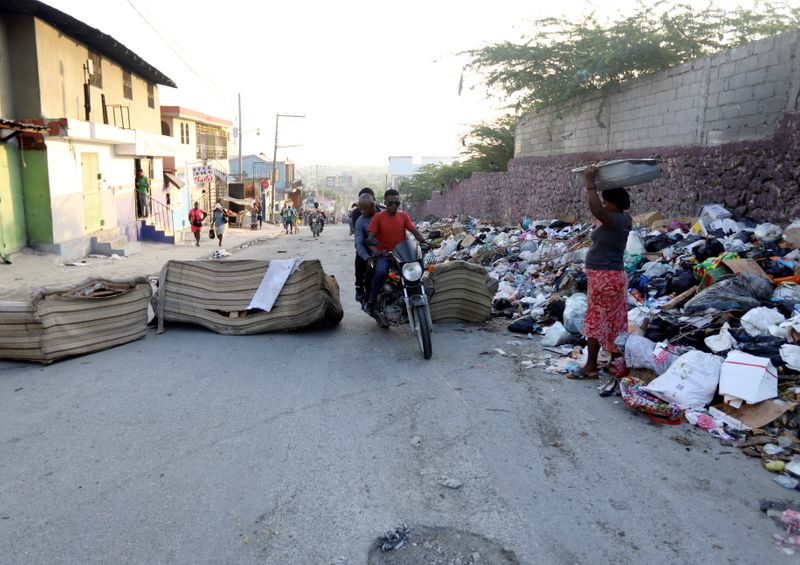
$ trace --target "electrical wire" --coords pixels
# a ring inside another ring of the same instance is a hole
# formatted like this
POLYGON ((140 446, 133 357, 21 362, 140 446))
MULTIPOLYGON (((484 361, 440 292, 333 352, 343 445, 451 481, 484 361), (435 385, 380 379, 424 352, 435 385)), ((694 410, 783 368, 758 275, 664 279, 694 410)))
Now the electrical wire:
POLYGON ((206 85, 219 100, 225 104, 228 109, 235 111, 234 107, 230 102, 229 98, 220 93, 216 85, 210 80, 200 74, 184 57, 177 49, 181 49, 180 44, 170 36, 167 32, 161 33, 134 3, 132 0, 126 0, 131 7, 141 18, 156 34, 164 43, 192 73, 206 85))

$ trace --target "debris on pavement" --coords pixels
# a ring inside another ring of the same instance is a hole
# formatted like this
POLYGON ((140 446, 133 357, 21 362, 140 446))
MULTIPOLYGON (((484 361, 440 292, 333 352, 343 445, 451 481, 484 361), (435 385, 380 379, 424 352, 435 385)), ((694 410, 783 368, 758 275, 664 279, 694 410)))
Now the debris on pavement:
POLYGON ((438 484, 443 487, 455 490, 460 488, 463 486, 463 482, 459 480, 455 479, 442 475, 437 481, 438 484))
POLYGON ((388 531, 378 539, 378 546, 382 552, 387 552, 401 549, 409 539, 411 532, 406 524, 402 524, 391 531, 388 531))

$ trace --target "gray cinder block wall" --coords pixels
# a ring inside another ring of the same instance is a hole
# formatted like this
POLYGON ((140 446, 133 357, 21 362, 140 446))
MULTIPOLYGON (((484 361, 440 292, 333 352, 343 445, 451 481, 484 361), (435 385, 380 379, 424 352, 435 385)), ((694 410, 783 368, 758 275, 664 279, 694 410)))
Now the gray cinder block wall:
POLYGON ((415 216, 469 214, 484 218, 516 223, 523 212, 538 218, 558 217, 570 212, 585 218, 588 214, 580 184, 569 172, 570 168, 599 160, 629 157, 663 157, 663 177, 651 185, 631 189, 635 213, 658 209, 666 215, 693 215, 704 203, 717 202, 742 215, 785 223, 800 215, 800 99, 800 30, 795 30, 693 61, 630 83, 614 91, 583 97, 565 106, 522 116, 517 127, 515 154, 506 173, 476 175, 414 209, 415 216))

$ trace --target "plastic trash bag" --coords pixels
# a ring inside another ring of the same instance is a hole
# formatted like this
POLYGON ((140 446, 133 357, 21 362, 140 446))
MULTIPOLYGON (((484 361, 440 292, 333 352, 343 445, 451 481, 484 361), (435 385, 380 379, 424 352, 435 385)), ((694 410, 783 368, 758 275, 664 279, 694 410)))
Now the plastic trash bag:
POLYGON ((563 317, 564 321, 563 324, 567 331, 573 334, 579 335, 583 328, 588 302, 586 294, 580 293, 574 293, 566 299, 565 309, 563 317))
POLYGON ((669 264, 658 262, 648 262, 643 267, 643 274, 647 277, 651 279, 663 276, 672 271, 672 270, 669 264))
POLYGON ((757 275, 745 272, 747 273, 737 273, 721 279, 711 286, 707 288, 686 303, 683 311, 688 315, 700 314, 709 311, 746 311, 760 306, 762 301, 767 301, 772 297, 772 282, 757 275))
POLYGON ((726 322, 721 328, 719 334, 706 337, 703 341, 709 349, 714 353, 720 353, 731 349, 736 342, 729 332, 731 326, 726 322))
POLYGON ((770 327, 777 326, 785 321, 785 317, 776 310, 765 307, 758 307, 750 310, 741 317, 741 325, 749 335, 753 337, 770 335, 770 327))
POLYGON ((693 248, 693 253, 699 262, 703 262, 707 259, 718 256, 725 252, 725 249, 723 245, 718 239, 710 238, 705 242, 693 248))
POLYGON ((754 237, 763 243, 772 243, 777 241, 783 237, 783 231, 779 226, 769 223, 764 223, 757 226, 754 231, 754 237))
POLYGON ((788 344, 785 344, 780 347, 780 355, 786 366, 795 371, 800 371, 800 346, 788 344))
POLYGON ((642 238, 636 230, 631 230, 628 235, 625 251, 628 255, 643 255, 646 251, 644 242, 642 238))
POLYGON ((717 391, 723 359, 715 355, 694 350, 683 354, 671 365, 669 369, 646 386, 642 390, 685 409, 693 408, 697 409, 705 407, 712 401, 717 391))
POLYGON ((541 345, 545 347, 553 347, 565 344, 570 343, 573 337, 560 322, 557 322, 547 329, 541 342, 541 345))

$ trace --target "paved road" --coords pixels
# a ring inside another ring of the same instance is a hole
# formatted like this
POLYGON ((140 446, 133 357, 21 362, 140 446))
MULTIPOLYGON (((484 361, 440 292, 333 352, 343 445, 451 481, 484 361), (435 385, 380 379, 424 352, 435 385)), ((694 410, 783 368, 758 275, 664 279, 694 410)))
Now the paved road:
POLYGON ((411 526, 443 526, 483 535, 514 553, 521 563, 747 563, 784 561, 770 541, 777 528, 758 511, 758 499, 788 496, 756 462, 689 427, 656 427, 615 399, 600 399, 591 385, 519 366, 517 355, 539 354, 535 341, 506 345, 513 338, 500 323, 478 326, 438 325, 432 361, 423 361, 412 336, 400 330, 383 331, 357 309, 352 299, 352 249, 345 227, 332 226, 315 242, 306 231, 240 251, 240 258, 318 257, 341 284, 346 319, 332 330, 245 337, 224 337, 193 327, 169 326, 166 332, 115 349, 46 366, 0 363, 0 563, 232 563, 308 564, 365 563, 377 536, 405 521, 411 526), (458 490, 440 485, 442 476, 464 483, 458 490), (485 354, 498 346, 510 355, 485 354))

